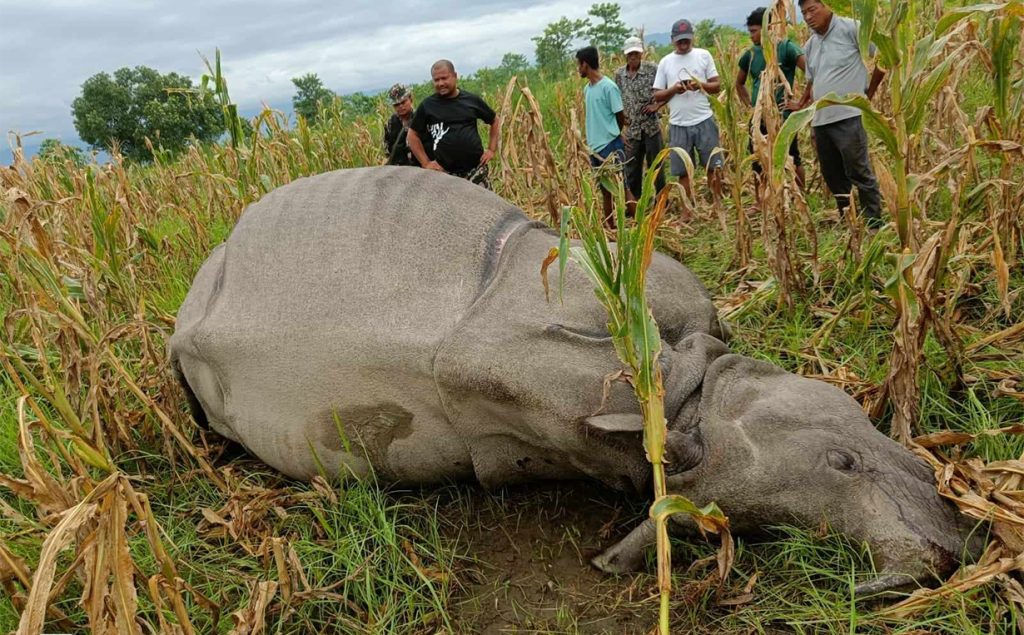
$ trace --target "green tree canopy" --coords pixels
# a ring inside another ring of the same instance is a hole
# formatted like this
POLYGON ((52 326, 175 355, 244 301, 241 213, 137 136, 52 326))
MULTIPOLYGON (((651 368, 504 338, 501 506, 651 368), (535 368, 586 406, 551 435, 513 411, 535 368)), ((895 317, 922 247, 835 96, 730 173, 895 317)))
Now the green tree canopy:
POLYGON ((76 167, 81 168, 86 165, 87 159, 82 150, 78 147, 64 144, 59 140, 55 138, 47 138, 42 141, 36 156, 43 161, 56 163, 60 164, 66 161, 71 161, 76 167))
POLYGON ((91 77, 82 84, 82 94, 71 103, 74 124, 81 139, 97 150, 110 150, 115 144, 126 158, 144 161, 153 157, 144 142, 148 138, 154 144, 173 152, 181 150, 191 137, 203 142, 215 140, 225 130, 220 110, 211 97, 196 95, 190 78, 174 73, 163 75, 151 67, 119 68, 112 76, 104 72, 91 77))
POLYGON ((508 52, 504 54, 499 66, 491 68, 481 68, 476 71, 471 78, 466 78, 471 82, 476 83, 480 86, 491 87, 502 87, 514 76, 522 76, 531 70, 530 62, 525 55, 508 52))
POLYGON ((353 114, 362 116, 371 115, 377 111, 379 105, 383 100, 382 94, 372 95, 368 95, 362 92, 356 92, 342 97, 342 103, 345 110, 353 114))
POLYGON ((291 80, 298 92, 291 98, 295 114, 301 116, 311 123, 315 122, 320 117, 319 113, 329 105, 336 95, 325 87, 316 73, 308 73, 291 80))
POLYGON ((729 25, 720 24, 711 19, 704 19, 694 24, 694 45, 704 48, 714 47, 717 39, 720 38, 725 42, 735 39, 748 42, 747 33, 729 25))
POLYGON ((621 6, 617 3, 599 3, 591 6, 588 14, 595 20, 588 28, 586 34, 591 44, 603 52, 620 51, 626 39, 630 35, 631 31, 620 18, 621 6))
POLYGON ((510 75, 522 72, 529 69, 530 65, 529 61, 525 55, 510 52, 506 52, 503 56, 500 64, 497 70, 510 75))
POLYGON ((558 69, 564 66, 571 56, 571 48, 577 40, 584 38, 590 25, 589 21, 585 19, 571 20, 563 16, 558 21, 548 24, 541 36, 531 38, 535 43, 535 53, 538 66, 544 69, 558 69))

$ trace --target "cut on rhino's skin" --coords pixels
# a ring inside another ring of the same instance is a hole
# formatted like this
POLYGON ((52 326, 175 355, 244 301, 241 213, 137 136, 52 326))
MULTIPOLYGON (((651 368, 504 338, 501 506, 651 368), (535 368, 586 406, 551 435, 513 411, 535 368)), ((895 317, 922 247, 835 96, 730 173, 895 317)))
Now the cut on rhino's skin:
MULTIPOLYGON (((607 318, 582 270, 569 262, 561 301, 547 301, 539 276, 540 264, 559 236, 491 192, 451 176, 414 168, 382 167, 338 171, 295 181, 247 207, 228 240, 216 248, 201 268, 179 312, 170 347, 171 365, 184 384, 197 419, 290 477, 308 480, 322 466, 332 475, 360 477, 372 470, 383 480, 414 485, 472 478, 487 487, 540 480, 591 478, 623 491, 648 492, 650 472, 642 447, 640 410, 629 386, 616 381, 603 401, 604 378, 622 368, 607 332, 607 318)), ((857 403, 840 389, 728 351, 710 295, 693 274, 675 260, 656 253, 648 274, 648 298, 662 335, 669 488, 701 504, 717 501, 739 533, 789 523, 815 528, 823 521, 857 541, 867 542, 886 579, 906 580, 944 574, 977 545, 966 546, 964 526, 955 510, 938 496, 931 472, 923 462, 873 428, 857 403)), ((643 526, 594 561, 608 572, 641 567, 647 535, 643 526)))

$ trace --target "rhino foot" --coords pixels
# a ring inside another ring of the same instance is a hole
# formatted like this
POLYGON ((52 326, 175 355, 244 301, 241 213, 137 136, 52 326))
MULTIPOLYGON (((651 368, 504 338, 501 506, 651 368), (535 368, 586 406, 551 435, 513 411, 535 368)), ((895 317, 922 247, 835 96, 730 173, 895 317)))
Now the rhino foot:
POLYGON ((622 574, 640 571, 644 568, 646 549, 656 542, 656 528, 653 520, 648 519, 636 528, 622 540, 592 559, 591 564, 596 568, 606 573, 613 574, 622 574))

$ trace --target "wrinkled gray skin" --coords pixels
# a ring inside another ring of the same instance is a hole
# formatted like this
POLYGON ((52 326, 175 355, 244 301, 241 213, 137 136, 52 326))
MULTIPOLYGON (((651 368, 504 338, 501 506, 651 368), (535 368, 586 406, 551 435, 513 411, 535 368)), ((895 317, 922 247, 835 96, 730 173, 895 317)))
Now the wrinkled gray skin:
MULTIPOLYGON (((330 475, 361 477, 373 469, 381 479, 413 485, 474 478, 487 487, 539 480, 593 478, 620 490, 649 492, 649 470, 642 448, 638 407, 628 384, 614 381, 602 406, 603 380, 621 368, 607 334, 605 315, 581 269, 569 264, 561 304, 557 298, 557 272, 552 275, 552 301, 546 301, 538 270, 558 236, 492 193, 453 177, 415 168, 388 167, 340 171, 300 180, 270 193, 246 210, 227 242, 215 249, 196 277, 179 314, 169 353, 199 420, 290 477, 307 479, 323 468, 330 475)), ((823 520, 855 541, 868 543, 884 575, 863 589, 872 591, 950 570, 964 551, 964 533, 954 510, 939 498, 927 465, 874 429, 855 401, 839 389, 729 352, 708 292, 686 268, 668 257, 656 255, 649 270, 648 296, 662 335, 670 489, 701 504, 717 501, 739 534, 786 522, 816 529, 823 520)), ((609 573, 638 569, 654 535, 649 521, 593 561, 609 573)))

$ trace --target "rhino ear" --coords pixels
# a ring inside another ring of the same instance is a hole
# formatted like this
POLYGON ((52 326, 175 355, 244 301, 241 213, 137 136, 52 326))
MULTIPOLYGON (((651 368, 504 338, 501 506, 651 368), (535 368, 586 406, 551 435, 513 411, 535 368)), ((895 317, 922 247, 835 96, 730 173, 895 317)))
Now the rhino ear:
POLYGON ((585 419, 584 424, 587 428, 608 434, 622 433, 641 434, 643 431, 643 417, 639 414, 616 413, 592 416, 585 419))

